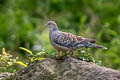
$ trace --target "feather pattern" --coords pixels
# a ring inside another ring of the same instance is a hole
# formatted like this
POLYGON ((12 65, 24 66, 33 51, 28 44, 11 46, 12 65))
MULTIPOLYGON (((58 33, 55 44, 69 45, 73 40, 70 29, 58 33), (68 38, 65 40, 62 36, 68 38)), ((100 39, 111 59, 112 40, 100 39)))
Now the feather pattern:
MULTIPOLYGON (((55 36, 53 40, 54 43, 58 45, 72 49, 76 49, 81 46, 80 45, 82 46, 80 47, 84 47, 82 45, 85 43, 90 42, 90 43, 94 41, 95 42, 94 40, 85 38, 83 37, 74 35, 69 33, 58 31, 55 36)), ((55 33, 54 32, 54 34, 55 34, 55 33)), ((53 37, 53 36, 52 35, 52 37, 53 37)))
POLYGON ((70 33, 60 31, 57 26, 57 24, 53 21, 48 21, 47 25, 50 27, 50 34, 49 32, 50 41, 53 46, 58 52, 61 51, 73 51, 80 48, 81 47, 90 47, 95 48, 108 49, 106 47, 95 44, 94 45, 95 41, 94 39, 90 39, 79 36, 74 35, 70 33))

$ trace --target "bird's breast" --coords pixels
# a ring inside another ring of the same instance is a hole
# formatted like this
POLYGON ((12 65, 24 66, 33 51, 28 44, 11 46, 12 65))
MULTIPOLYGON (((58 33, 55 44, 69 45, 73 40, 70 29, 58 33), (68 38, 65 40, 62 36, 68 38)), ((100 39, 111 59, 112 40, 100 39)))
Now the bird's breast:
POLYGON ((60 34, 56 32, 50 32, 49 34, 50 42, 54 48, 58 50, 59 51, 67 51, 69 49, 67 47, 63 46, 60 45, 54 42, 54 39, 60 34))

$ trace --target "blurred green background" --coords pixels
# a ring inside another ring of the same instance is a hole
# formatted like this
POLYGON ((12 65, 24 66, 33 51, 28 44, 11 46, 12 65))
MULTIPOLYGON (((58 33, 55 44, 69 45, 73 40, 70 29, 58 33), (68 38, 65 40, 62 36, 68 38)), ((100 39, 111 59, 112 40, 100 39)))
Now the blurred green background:
POLYGON ((4 47, 12 54, 15 56, 19 56, 22 58, 26 58, 22 56, 19 55, 24 55, 25 53, 20 51, 17 47, 24 47, 34 52, 42 51, 44 50, 52 54, 56 52, 54 48, 50 45, 49 38, 49 29, 44 27, 44 24, 48 22, 46 21, 52 20, 56 21, 61 31, 69 32, 77 35, 84 36, 84 37, 96 39, 98 45, 99 44, 108 47, 108 48, 107 52, 99 49, 94 49, 90 50, 93 51, 90 53, 94 54, 95 59, 101 60, 104 66, 120 70, 120 18, 120 0, 0 0, 0 50, 4 47))

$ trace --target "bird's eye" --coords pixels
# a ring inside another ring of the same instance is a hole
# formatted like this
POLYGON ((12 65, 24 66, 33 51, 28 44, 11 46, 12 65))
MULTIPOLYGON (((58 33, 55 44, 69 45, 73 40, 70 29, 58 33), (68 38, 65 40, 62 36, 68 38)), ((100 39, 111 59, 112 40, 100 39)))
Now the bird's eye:
POLYGON ((48 25, 51 25, 51 23, 48 23, 48 25))

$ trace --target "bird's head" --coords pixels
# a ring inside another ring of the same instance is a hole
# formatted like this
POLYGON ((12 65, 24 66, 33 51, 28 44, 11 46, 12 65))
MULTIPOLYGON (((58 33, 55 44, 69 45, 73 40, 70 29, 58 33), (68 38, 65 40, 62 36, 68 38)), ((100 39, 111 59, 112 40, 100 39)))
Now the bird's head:
POLYGON ((45 23, 45 26, 53 27, 57 27, 57 23, 56 25, 55 21, 48 21, 46 25, 45 23))

